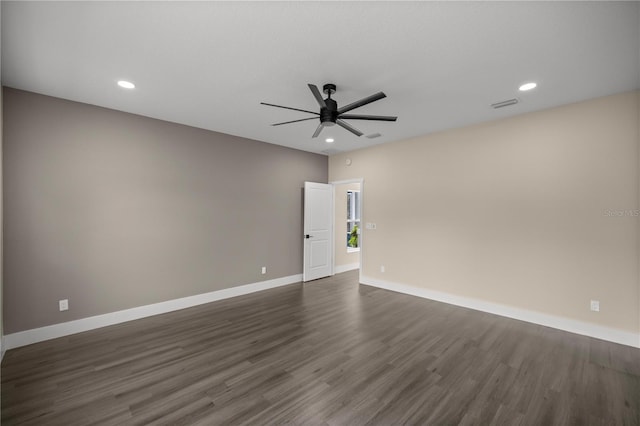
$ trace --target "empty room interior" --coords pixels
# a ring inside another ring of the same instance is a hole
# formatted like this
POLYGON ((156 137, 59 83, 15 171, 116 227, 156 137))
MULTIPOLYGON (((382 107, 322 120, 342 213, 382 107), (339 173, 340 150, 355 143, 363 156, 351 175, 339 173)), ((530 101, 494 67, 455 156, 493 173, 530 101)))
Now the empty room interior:
POLYGON ((1 421, 3 425, 398 425, 640 425, 640 2, 413 2, 391 1, 301 2, 291 1, 114 2, 2 1, 1 5, 1 258, 0 269, 1 421))

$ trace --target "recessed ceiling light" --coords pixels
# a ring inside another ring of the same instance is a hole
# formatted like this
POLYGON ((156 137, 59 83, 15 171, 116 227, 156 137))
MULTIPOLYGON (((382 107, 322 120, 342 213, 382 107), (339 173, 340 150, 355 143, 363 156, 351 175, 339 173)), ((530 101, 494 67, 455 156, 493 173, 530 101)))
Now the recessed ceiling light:
POLYGON ((334 141, 334 139, 332 138, 327 138, 324 140, 328 143, 333 143, 334 141))
POLYGON ((117 83, 120 87, 128 89, 132 89, 135 88, 135 84, 132 83, 128 81, 123 80, 119 80, 117 83))
POLYGON ((534 89, 537 85, 535 82, 528 82, 530 83, 526 83, 520 86, 519 89, 521 91, 526 91, 534 89))

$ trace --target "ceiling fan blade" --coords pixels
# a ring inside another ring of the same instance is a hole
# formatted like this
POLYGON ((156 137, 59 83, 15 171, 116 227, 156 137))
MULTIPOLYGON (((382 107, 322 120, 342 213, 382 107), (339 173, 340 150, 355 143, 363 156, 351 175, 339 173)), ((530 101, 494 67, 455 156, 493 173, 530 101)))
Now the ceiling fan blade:
POLYGON ((324 123, 321 122, 318 126, 313 135, 312 134, 312 138, 316 138, 320 133, 324 127, 324 123))
POLYGON ((367 97, 360 100, 338 109, 338 113, 341 114, 373 102, 386 97, 386 96, 383 92, 379 92, 375 94, 367 97))
POLYGON ((318 103, 322 108, 326 108, 326 104, 319 90, 316 86, 312 84, 308 84, 308 86, 313 94, 318 103))
POLYGON ((345 129, 351 132, 357 136, 362 136, 363 134, 362 132, 340 119, 336 119, 336 123, 345 129))
POLYGON ((287 109, 292 110, 309 113, 317 115, 321 115, 317 112, 315 112, 301 109, 273 104, 262 102, 260 104, 269 106, 287 109))
POLYGON ((340 114, 338 118, 343 119, 367 120, 388 121, 396 121, 398 117, 392 116, 387 116, 365 115, 360 115, 344 114, 340 114))
POLYGON ((307 118, 283 122, 272 124, 272 126, 276 126, 293 123, 302 121, 313 120, 318 120, 318 117, 309 117, 311 118, 307 118))

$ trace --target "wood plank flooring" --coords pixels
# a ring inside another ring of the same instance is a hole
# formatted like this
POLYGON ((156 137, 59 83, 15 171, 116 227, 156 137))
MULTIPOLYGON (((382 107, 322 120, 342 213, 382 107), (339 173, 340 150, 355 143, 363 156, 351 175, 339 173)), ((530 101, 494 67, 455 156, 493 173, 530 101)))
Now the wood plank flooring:
POLYGON ((220 425, 224 424, 375 425, 411 424, 420 425, 583 425, 640 425, 640 350, 359 284, 355 271, 305 284, 296 284, 11 350, 2 362, 2 425, 220 425))

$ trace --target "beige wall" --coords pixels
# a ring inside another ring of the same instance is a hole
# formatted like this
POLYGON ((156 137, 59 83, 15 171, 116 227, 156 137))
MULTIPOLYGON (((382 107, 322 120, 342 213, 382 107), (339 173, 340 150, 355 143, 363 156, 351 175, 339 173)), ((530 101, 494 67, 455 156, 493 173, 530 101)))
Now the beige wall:
POLYGON ((364 230, 363 274, 368 277, 459 295, 633 332, 639 332, 640 292, 638 274, 638 217, 625 214, 620 218, 606 215, 639 208, 638 92, 602 98, 334 156, 329 160, 329 180, 336 181, 363 177, 366 183, 363 221, 377 223, 377 230, 364 230), (600 300, 601 311, 596 313, 589 310, 590 299, 600 300), (352 166, 346 166, 345 158, 352 158, 352 166), (380 273, 380 265, 386 266, 386 273, 380 273))
POLYGON ((327 157, 92 106, 5 88, 4 95, 5 296, 4 301, 5 333, 9 333, 259 281, 302 273, 302 190, 304 181, 327 182, 327 157), (70 311, 58 312, 58 299, 69 298, 70 311), (267 266, 268 274, 261 275, 261 266, 267 266))
POLYGON ((335 265, 337 268, 356 264, 359 264, 360 252, 348 252, 346 246, 346 238, 347 226, 346 222, 347 198, 347 190, 360 190, 360 183, 348 183, 350 184, 334 185, 335 195, 335 265))

